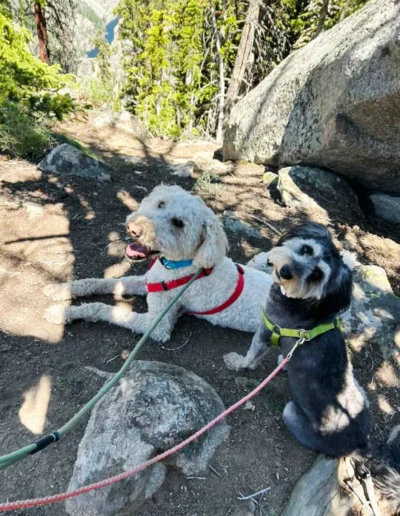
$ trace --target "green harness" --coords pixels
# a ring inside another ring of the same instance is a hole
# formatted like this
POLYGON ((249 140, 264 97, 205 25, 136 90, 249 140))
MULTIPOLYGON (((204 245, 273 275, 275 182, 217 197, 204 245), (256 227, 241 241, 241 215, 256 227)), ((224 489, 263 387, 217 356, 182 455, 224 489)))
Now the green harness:
POLYGON ((300 329, 300 330, 285 328, 283 328, 271 322, 266 315, 264 309, 262 309, 262 317, 266 328, 272 332, 271 341, 273 346, 279 347, 279 341, 281 337, 288 337, 297 338, 302 343, 305 341, 309 341, 322 334, 334 329, 338 329, 341 330, 341 324, 338 316, 333 322, 319 325, 309 330, 300 329))

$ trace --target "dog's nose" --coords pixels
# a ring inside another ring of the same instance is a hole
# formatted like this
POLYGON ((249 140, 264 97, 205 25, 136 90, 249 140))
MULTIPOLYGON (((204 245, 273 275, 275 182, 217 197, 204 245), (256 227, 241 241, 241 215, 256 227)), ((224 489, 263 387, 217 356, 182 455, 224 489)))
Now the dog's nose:
POLYGON ((134 222, 129 222, 127 225, 128 231, 130 235, 136 238, 140 237, 142 233, 142 227, 138 224, 134 222))
POLYGON ((279 274, 282 279, 288 280, 292 279, 293 276, 289 266, 287 265, 285 265, 280 269, 279 274))

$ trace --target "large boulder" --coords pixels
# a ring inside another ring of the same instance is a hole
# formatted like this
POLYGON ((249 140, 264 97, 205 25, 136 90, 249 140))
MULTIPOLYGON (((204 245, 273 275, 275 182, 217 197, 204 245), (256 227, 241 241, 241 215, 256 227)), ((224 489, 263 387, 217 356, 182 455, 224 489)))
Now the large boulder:
MULTIPOLYGON (((94 408, 79 447, 73 474, 69 486, 71 490, 129 469, 176 445, 221 413, 224 409, 223 403, 216 393, 204 380, 180 367, 154 362, 136 361, 118 385, 114 387, 94 408)), ((73 498, 66 502, 67 513, 74 516, 104 516, 135 513, 143 501, 153 495, 164 481, 167 470, 165 463, 159 463, 124 481, 80 497, 73 498)), ((204 472, 217 447, 228 435, 228 427, 223 421, 196 441, 171 457, 167 462, 182 470, 185 475, 194 475, 204 472)))
POLYGON ((70 176, 72 175, 82 177, 86 179, 93 179, 101 181, 110 181, 110 170, 105 164, 83 153, 73 146, 65 143, 60 145, 51 151, 38 165, 38 169, 46 173, 52 173, 63 176, 70 176))
POLYGON ((370 0, 365 7, 292 54, 278 66, 254 89, 234 107, 226 128, 223 147, 224 160, 245 160, 278 166, 303 164, 326 168, 388 191, 400 192, 400 111, 397 106, 400 102, 400 3, 395 0, 370 0))

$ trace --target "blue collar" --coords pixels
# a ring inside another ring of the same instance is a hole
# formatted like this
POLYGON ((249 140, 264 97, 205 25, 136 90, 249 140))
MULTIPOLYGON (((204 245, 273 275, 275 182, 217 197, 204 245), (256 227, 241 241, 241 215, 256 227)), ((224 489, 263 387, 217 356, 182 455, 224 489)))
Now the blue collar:
POLYGON ((169 260, 163 257, 160 257, 159 259, 163 266, 167 269, 177 269, 185 267, 188 267, 192 265, 193 260, 190 259, 186 260, 175 261, 169 260))

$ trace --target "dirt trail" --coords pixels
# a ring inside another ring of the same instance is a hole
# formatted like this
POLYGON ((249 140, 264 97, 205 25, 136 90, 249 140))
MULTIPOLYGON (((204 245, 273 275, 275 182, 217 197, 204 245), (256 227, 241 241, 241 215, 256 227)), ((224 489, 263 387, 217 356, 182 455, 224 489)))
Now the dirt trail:
MULTIPOLYGON (((179 184, 190 191, 196 188, 196 178, 180 178, 171 174, 170 164, 187 162, 196 152, 217 150, 213 143, 155 141, 150 150, 125 133, 112 130, 94 131, 88 122, 74 122, 63 127, 63 131, 83 143, 113 167, 112 184, 98 184, 81 179, 44 176, 26 162, 0 161, 0 280, 2 289, 0 299, 0 413, 0 455, 8 452, 61 425, 100 388, 103 380, 88 370, 88 366, 112 372, 118 370, 137 339, 129 331, 101 323, 91 324, 78 321, 65 327, 48 324, 42 317, 43 310, 52 303, 41 293, 44 285, 73 278, 119 276, 129 271, 123 259, 124 237, 123 223, 127 215, 153 187, 161 182, 179 184)), ((173 470, 164 485, 139 513, 144 516, 224 516, 249 505, 236 499, 239 493, 248 494, 270 486, 254 513, 272 516, 279 514, 297 479, 313 461, 314 454, 298 446, 287 433, 281 421, 281 412, 289 396, 285 376, 281 375, 245 409, 241 409, 229 418, 231 437, 218 449, 212 464, 217 473, 211 471, 202 479, 187 479, 173 470)), ((198 191, 215 211, 225 216, 231 256, 243 264, 259 250, 268 250, 278 236, 250 215, 269 221, 281 231, 295 222, 299 215, 277 204, 263 187, 259 168, 242 164, 229 173, 220 175, 218 183, 200 182, 198 191)), ((186 315, 179 323, 167 345, 149 343, 140 358, 173 363, 193 371, 211 384, 228 406, 258 384, 275 365, 275 353, 256 371, 238 375, 228 370, 222 360, 223 354, 235 350, 245 352, 252 335, 215 327, 186 315)), ((34 497, 66 490, 84 427, 83 422, 74 432, 55 446, 0 474, 0 500, 34 497)), ((344 212, 340 221, 333 219, 332 224, 342 242, 356 249, 362 258, 385 267, 394 288, 399 289, 399 236, 374 221, 349 221, 344 212)), ((356 372, 367 390, 373 377, 379 374, 380 385, 385 385, 385 370, 375 368, 372 348, 368 355, 356 357, 356 372)), ((372 392, 376 429, 383 438, 397 419, 377 408, 377 397, 386 395, 383 387, 372 392)), ((113 304, 128 304, 138 310, 146 309, 142 298, 124 299, 108 296, 101 300, 113 304)), ((14 514, 65 515, 63 504, 14 514)), ((394 380, 389 366, 387 376, 394 380)), ((142 272, 142 266, 131 273, 142 272)))

